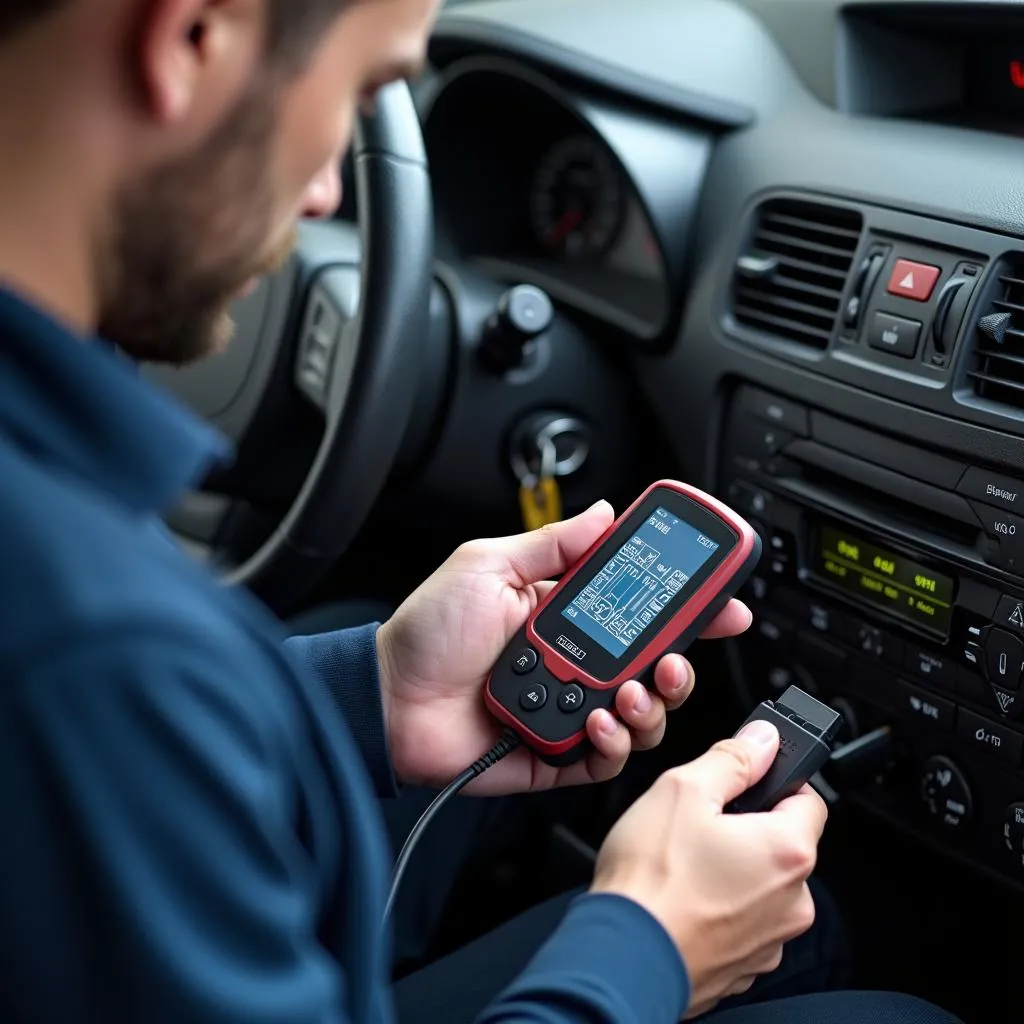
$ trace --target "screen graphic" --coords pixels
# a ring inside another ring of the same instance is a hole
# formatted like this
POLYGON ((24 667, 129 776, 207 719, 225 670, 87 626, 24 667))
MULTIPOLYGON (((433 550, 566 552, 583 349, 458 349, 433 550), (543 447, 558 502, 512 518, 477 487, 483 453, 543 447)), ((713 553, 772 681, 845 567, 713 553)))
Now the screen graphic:
POLYGON ((656 621, 679 591, 721 547, 696 528, 659 506, 630 539, 561 613, 581 631, 596 641, 610 654, 619 657, 656 621))

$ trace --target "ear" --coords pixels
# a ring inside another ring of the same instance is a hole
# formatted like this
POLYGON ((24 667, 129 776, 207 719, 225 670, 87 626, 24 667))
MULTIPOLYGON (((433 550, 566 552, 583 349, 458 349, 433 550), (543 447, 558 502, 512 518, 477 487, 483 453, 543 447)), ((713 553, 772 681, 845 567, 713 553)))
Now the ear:
POLYGON ((145 6, 145 14, 138 39, 138 56, 144 92, 150 115, 163 124, 179 123, 202 110, 215 117, 214 109, 227 108, 253 73, 262 53, 265 25, 264 0, 151 0, 145 6))

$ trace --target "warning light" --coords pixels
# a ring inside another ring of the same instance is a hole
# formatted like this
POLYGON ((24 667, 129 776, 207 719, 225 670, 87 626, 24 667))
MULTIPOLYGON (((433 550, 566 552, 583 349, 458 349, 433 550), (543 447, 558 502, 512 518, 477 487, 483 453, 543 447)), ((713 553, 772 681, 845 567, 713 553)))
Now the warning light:
POLYGON ((1017 60, 1012 60, 1009 66, 1010 74, 1010 78, 1013 85, 1016 89, 1024 90, 1024 62, 1017 60))

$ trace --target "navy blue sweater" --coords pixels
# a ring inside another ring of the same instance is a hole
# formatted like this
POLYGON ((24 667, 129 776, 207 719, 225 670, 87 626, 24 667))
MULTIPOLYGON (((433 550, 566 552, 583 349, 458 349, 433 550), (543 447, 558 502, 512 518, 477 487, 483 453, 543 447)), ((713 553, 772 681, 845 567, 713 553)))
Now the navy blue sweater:
MULTIPOLYGON (((0 792, 6 824, 0 844, 0 1019, 5 1021, 208 1024, 376 1024, 391 1020, 388 947, 380 923, 391 861, 376 803, 395 794, 381 711, 373 626, 319 637, 285 640, 276 621, 246 593, 223 588, 168 540, 157 517, 227 448, 218 436, 127 368, 107 346, 74 335, 10 293, 0 292, 0 792)), ((589 895, 579 900, 521 977, 482 1015, 485 1022, 673 1022, 688 1004, 687 974, 668 936, 646 912, 622 898, 589 895)))

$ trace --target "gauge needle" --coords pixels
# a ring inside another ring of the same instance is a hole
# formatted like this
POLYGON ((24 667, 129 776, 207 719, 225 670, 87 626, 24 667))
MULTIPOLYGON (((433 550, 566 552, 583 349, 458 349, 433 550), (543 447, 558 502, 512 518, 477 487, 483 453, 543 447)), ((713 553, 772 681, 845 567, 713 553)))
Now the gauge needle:
POLYGON ((565 241, 566 237, 583 222, 583 212, 578 208, 573 208, 565 212, 560 219, 550 228, 547 234, 547 241, 550 246, 555 247, 565 241))

